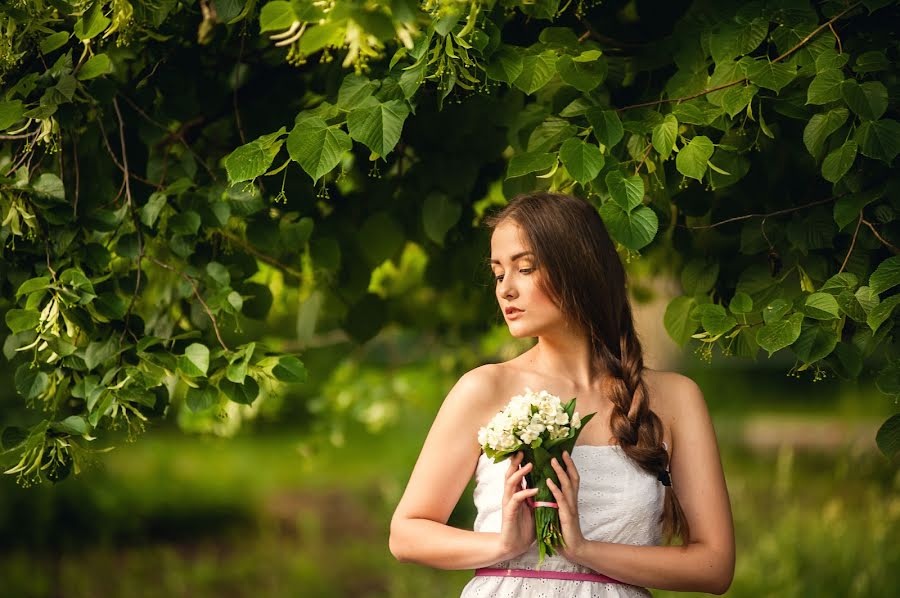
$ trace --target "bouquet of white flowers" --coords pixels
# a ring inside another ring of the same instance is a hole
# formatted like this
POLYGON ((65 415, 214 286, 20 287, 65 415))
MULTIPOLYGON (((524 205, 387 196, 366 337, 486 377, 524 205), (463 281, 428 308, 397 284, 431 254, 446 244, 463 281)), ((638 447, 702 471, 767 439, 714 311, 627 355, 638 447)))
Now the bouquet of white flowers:
POLYGON ((503 410, 497 413, 487 425, 478 431, 478 441, 487 456, 496 464, 521 450, 524 454, 523 464, 533 462, 533 470, 525 476, 529 487, 535 487, 533 480, 537 479, 534 513, 540 565, 546 556, 554 556, 556 547, 565 547, 558 514, 553 495, 546 483, 548 477, 559 486, 559 480, 550 460, 555 457, 561 464, 563 450, 571 453, 581 429, 596 413, 590 414, 581 419, 575 410, 575 398, 562 406, 560 398, 545 391, 534 392, 526 386, 524 395, 515 395, 503 410))

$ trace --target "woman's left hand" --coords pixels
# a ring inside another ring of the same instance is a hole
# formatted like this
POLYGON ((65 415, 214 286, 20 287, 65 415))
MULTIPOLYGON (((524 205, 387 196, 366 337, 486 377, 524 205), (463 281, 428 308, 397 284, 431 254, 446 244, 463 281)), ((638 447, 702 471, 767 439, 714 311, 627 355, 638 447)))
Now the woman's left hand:
POLYGON ((554 468, 560 481, 560 487, 556 485, 548 477, 547 484, 559 506, 559 514, 561 529, 566 547, 559 547, 559 553, 571 561, 576 562, 576 556, 582 544, 586 542, 581 530, 578 508, 578 493, 580 478, 576 467, 568 452, 564 450, 563 454, 564 468, 555 458, 551 460, 551 464, 554 468))

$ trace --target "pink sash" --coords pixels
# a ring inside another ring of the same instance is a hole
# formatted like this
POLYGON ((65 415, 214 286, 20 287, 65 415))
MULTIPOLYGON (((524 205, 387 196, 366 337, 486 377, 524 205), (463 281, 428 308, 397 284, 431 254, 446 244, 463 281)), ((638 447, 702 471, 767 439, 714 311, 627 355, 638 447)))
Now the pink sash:
POLYGON ((582 581, 592 581, 604 583, 625 583, 598 573, 585 573, 545 570, 512 569, 492 568, 480 568, 475 570, 475 576, 490 576, 513 577, 540 578, 569 580, 582 581))

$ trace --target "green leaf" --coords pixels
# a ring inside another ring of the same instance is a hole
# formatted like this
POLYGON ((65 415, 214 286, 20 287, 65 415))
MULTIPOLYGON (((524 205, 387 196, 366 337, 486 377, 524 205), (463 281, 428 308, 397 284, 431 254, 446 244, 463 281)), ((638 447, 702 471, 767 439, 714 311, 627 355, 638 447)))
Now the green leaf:
POLYGON ((235 149, 223 159, 230 184, 251 180, 265 173, 280 150, 284 142, 281 138, 286 133, 286 127, 281 127, 278 131, 260 137, 253 141, 235 149))
POLYGON ((5 320, 8 327, 13 333, 18 333, 23 331, 36 329, 40 321, 40 314, 37 310, 27 309, 11 309, 5 313, 5 320))
POLYGON ((112 72, 112 64, 107 54, 103 53, 95 55, 85 62, 78 71, 77 76, 77 80, 87 80, 101 76, 112 72))
POLYGON ((891 289, 900 283, 900 256, 893 256, 881 262, 876 269, 870 276, 868 285, 874 293, 880 295, 886 291, 891 289))
POLYGON ((810 120, 804 130, 803 137, 804 144, 811 155, 818 160, 825 146, 825 142, 827 138, 845 123, 849 114, 848 110, 844 108, 835 108, 826 113, 814 115, 810 120))
POLYGON ((445 235, 458 221, 462 213, 462 208, 459 203, 453 201, 446 194, 435 192, 428 195, 423 203, 422 218, 424 228, 426 235, 439 245, 443 245, 445 235))
POLYGON ((791 348, 800 360, 807 364, 817 362, 832 353, 839 340, 837 333, 826 324, 815 323, 804 325, 797 340, 792 344, 791 348))
POLYGON ((676 158, 676 169, 685 176, 699 180, 701 180, 707 169, 707 162, 712 155, 715 149, 711 140, 707 137, 702 135, 693 137, 688 145, 681 149, 676 158))
POLYGON ((553 153, 529 152, 518 154, 510 158, 506 177, 507 179, 520 176, 534 172, 538 172, 547 170, 553 167, 557 162, 557 155, 553 153))
POLYGON ((403 124, 409 113, 409 108, 405 101, 397 100, 391 100, 387 102, 358 108, 350 112, 347 118, 347 123, 350 136, 354 139, 364 144, 373 152, 381 157, 386 156, 394 147, 399 140, 403 124))
POLYGON ((273 368, 272 373, 279 381, 290 383, 306 383, 308 375, 307 371, 303 363, 295 357, 291 356, 285 356, 280 358, 277 365, 273 368))
POLYGON ((291 2, 285 1, 278 0, 269 2, 261 8, 259 20, 261 33, 289 28, 295 20, 299 20, 292 6, 291 2))
POLYGON ((854 139, 859 145, 859 152, 870 158, 881 160, 888 164, 892 163, 897 154, 900 153, 900 123, 889 118, 876 121, 865 121, 855 130, 854 139))
POLYGON ((872 72, 885 71, 891 69, 891 63, 886 56, 884 51, 880 50, 871 50, 858 55, 852 70, 859 74, 867 74, 872 72))
POLYGON ((741 314, 747 314, 751 312, 753 308, 753 300, 749 295, 743 292, 736 292, 729 304, 729 310, 736 315, 741 314))
POLYGON ((561 161, 570 175, 577 181, 583 184, 590 182, 598 175, 604 164, 604 158, 597 146, 583 141, 577 138, 570 138, 565 141, 560 148, 559 155, 561 161))
POLYGON ((819 54, 815 60, 816 72, 821 73, 828 70, 841 69, 847 64, 848 56, 846 53, 838 54, 834 48, 828 48, 819 54))
POLYGON ((882 324, 890 317, 894 309, 900 301, 900 294, 895 294, 885 299, 870 311, 867 318, 867 323, 874 334, 882 324))
POLYGON ((247 377, 242 384, 237 384, 228 380, 221 380, 219 383, 219 390, 231 401, 240 404, 250 405, 259 396, 259 384, 251 377, 247 377))
POLYGON ((6 426, 3 430, 0 436, 0 446, 6 450, 11 449, 19 445, 27 439, 29 435, 26 429, 14 426, 6 426))
POLYGON ((643 181, 639 175, 635 175, 626 178, 620 170, 612 170, 606 175, 605 180, 608 190, 613 200, 617 204, 625 211, 629 212, 636 207, 642 204, 645 191, 643 181))
POLYGON ((42 54, 46 55, 65 45, 69 38, 69 31, 60 31, 52 34, 41 40, 39 47, 42 54))
POLYGON ((178 367, 183 373, 189 377, 205 377, 209 366, 209 359, 210 355, 209 350, 205 345, 198 343, 193 343, 186 348, 184 355, 178 357, 178 367))
POLYGON ((806 297, 802 306, 802 310, 805 315, 818 320, 830 320, 840 318, 839 307, 835 297, 831 294, 824 292, 815 292, 806 297))
POLYGON ((290 158, 299 163, 306 173, 316 182, 323 176, 333 170, 340 162, 344 154, 352 148, 352 142, 349 136, 337 126, 329 127, 321 117, 311 117, 297 123, 289 135, 287 141, 287 146, 290 158))
POLYGON ((605 61, 597 60, 590 62, 577 61, 572 57, 565 54, 557 58, 556 69, 564 81, 573 87, 585 93, 591 91, 603 82, 607 75, 607 66, 605 61))
POLYGON ((696 304, 696 300, 690 296, 682 295, 671 300, 666 308, 663 321, 665 329, 669 335, 679 346, 683 346, 691 339, 691 335, 695 333, 699 324, 690 318, 689 314, 696 304))
POLYGON ((167 200, 166 195, 160 192, 155 192, 150 195, 146 204, 140 209, 140 220, 147 227, 152 228, 156 221, 162 209, 166 204, 167 200))
POLYGON ((839 148, 830 153, 823 162, 822 169, 823 178, 832 183, 839 181, 849 170, 852 166, 856 158, 858 145, 854 140, 848 140, 839 148))
POLYGON ((215 0, 216 14, 218 21, 231 24, 237 21, 242 14, 246 16, 245 4, 250 3, 250 0, 215 0))
POLYGON ((12 101, 0 101, 0 131, 6 130, 20 121, 23 117, 25 110, 22 101, 18 100, 12 101))
POLYGON ((40 175, 33 185, 33 189, 37 195, 54 199, 61 201, 65 201, 65 193, 63 184, 61 180, 56 174, 45 172, 40 175))
POLYGON ((777 93, 794 79, 796 72, 796 66, 786 64, 782 62, 774 63, 765 58, 754 60, 747 70, 747 75, 751 82, 763 88, 774 90, 777 93))
POLYGON ((522 71, 514 81, 514 85, 525 93, 531 95, 546 85, 556 72, 556 53, 552 50, 546 50, 538 54, 528 54, 523 57, 522 66, 522 71))
POLYGON ((49 386, 49 378, 47 374, 37 368, 33 368, 26 363, 19 366, 16 370, 14 377, 14 382, 16 390, 21 396, 28 400, 35 399, 46 391, 49 386))
POLYGON ((54 422, 50 425, 53 429, 71 435, 82 436, 88 433, 89 429, 88 423, 83 417, 74 415, 68 417, 61 421, 54 422))
POLYGON ((119 353, 118 345, 111 337, 103 341, 95 341, 88 344, 84 351, 84 361, 86 366, 89 371, 104 363, 119 353))
POLYGON ((16 298, 39 291, 44 290, 49 287, 51 280, 48 276, 43 276, 29 279, 22 283, 18 288, 16 292, 16 298))
POLYGON ((511 84, 518 78, 524 69, 524 65, 522 55, 522 49, 512 46, 503 45, 491 56, 490 60, 485 67, 485 73, 489 78, 506 83, 511 84))
POLYGON ((678 121, 674 114, 669 113, 665 116, 662 122, 654 126, 652 136, 652 144, 654 148, 660 155, 663 160, 667 159, 674 148, 678 132, 678 121))
POLYGON ((881 426, 876 434, 876 444, 885 456, 891 459, 900 451, 900 414, 895 414, 886 420, 881 426))
POLYGON ((821 72, 813 79, 808 88, 807 93, 807 100, 806 104, 822 105, 840 99, 842 86, 844 79, 843 73, 837 69, 828 69, 821 72))
POLYGON ((338 98, 337 105, 344 110, 351 110, 359 106, 374 93, 378 86, 376 82, 371 81, 366 77, 354 74, 349 74, 344 79, 338 93, 338 98))
POLYGON ((611 237, 626 247, 633 250, 639 250, 649 244, 655 236, 658 229, 658 219, 655 212, 647 206, 641 206, 627 213, 616 201, 607 201, 600 207, 599 212, 609 230, 611 237))
POLYGON ((682 287, 685 293, 696 295, 707 294, 712 288, 718 277, 720 268, 718 262, 707 258, 696 258, 689 261, 682 270, 680 278, 682 287))
MULTIPOLYGON (((210 408, 217 403, 217 393, 215 388, 207 385, 203 385, 198 388, 188 388, 185 396, 187 408, 192 412, 199 412, 210 408)), ((221 382, 226 384, 226 381, 221 382)))
POLYGON ((733 86, 725 90, 720 99, 720 103, 723 109, 732 117, 744 110, 756 95, 759 89, 756 85, 750 84, 746 85, 739 85, 733 86))
POLYGON ((800 335, 803 317, 802 313, 797 312, 785 319, 779 320, 763 325, 757 332, 756 339, 759 345, 768 352, 770 358, 777 351, 794 343, 800 335))
POLYGON ((84 41, 89 40, 104 31, 112 21, 103 14, 104 2, 94 2, 91 8, 80 18, 76 22, 73 30, 74 34, 79 40, 84 41))
POLYGON ((615 110, 607 110, 600 108, 592 108, 587 111, 586 116, 588 121, 593 129, 594 135, 600 143, 604 145, 608 149, 612 149, 624 137, 624 130, 620 118, 615 110))
POLYGON ((716 304, 709 304, 704 306, 701 312, 701 323, 703 327, 709 334, 714 336, 725 333, 733 328, 737 323, 733 316, 729 315, 723 306, 716 304))
POLYGON ((888 92, 885 85, 878 81, 871 81, 859 84, 853 79, 846 79, 841 87, 840 91, 849 108, 863 120, 878 120, 886 111, 888 104, 888 92))

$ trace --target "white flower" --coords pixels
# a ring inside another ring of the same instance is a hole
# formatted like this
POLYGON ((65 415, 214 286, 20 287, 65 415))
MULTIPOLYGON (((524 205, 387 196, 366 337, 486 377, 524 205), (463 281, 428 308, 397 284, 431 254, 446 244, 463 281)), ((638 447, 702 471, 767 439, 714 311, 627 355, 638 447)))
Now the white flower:
POLYGON ((576 429, 581 427, 581 423, 579 414, 576 410, 573 414, 571 423, 572 427, 576 429))

